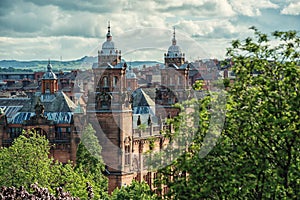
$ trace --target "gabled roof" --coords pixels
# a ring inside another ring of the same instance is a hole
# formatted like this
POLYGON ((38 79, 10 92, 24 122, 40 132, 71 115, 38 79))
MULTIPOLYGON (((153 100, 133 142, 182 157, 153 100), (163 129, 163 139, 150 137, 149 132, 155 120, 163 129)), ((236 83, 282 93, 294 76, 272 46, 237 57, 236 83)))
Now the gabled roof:
POLYGON ((30 98, 0 98, 0 108, 2 108, 9 122, 23 107, 23 106, 30 103, 30 98))
POLYGON ((155 106, 155 102, 143 91, 144 90, 140 88, 136 90, 135 90, 132 95, 133 97, 133 107, 137 107, 146 106, 150 107, 151 106, 155 106))
POLYGON ((65 94, 60 91, 53 94, 44 94, 38 93, 30 98, 0 98, 0 108, 2 108, 6 115, 9 123, 20 124, 25 120, 29 120, 33 116, 35 115, 35 106, 39 99, 45 110, 45 115, 49 120, 53 120, 55 124, 60 123, 71 123, 73 114, 77 107, 77 105, 71 101, 69 97, 65 94))

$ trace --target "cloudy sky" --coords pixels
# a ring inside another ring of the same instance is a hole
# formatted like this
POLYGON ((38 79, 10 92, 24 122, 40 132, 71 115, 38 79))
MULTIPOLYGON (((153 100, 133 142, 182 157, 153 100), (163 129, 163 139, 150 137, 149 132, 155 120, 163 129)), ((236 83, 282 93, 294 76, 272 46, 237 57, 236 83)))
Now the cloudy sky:
POLYGON ((105 35, 107 31, 107 22, 110 21, 114 41, 118 49, 122 50, 123 57, 127 60, 163 60, 163 54, 171 44, 172 32, 172 27, 176 26, 176 33, 177 43, 190 61, 200 58, 224 58, 226 50, 233 39, 244 38, 250 34, 249 27, 254 25, 263 32, 269 33, 276 30, 295 30, 300 31, 300 0, 183 0, 174 0, 170 1, 162 0, 113 0, 107 1, 97 0, 0 0, 0 59, 33 60, 43 59, 66 60, 78 59, 84 56, 97 56, 97 51, 105 40, 105 35))

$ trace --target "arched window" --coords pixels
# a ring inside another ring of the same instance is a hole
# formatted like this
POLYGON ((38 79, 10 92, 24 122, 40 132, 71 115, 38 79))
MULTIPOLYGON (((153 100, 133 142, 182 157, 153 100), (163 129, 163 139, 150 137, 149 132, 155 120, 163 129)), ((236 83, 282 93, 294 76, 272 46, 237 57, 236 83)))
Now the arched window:
POLYGON ((46 131, 41 128, 36 128, 34 129, 35 133, 36 133, 42 136, 46 136, 44 137, 48 138, 47 133, 46 131))
POLYGON ((108 87, 108 77, 104 76, 106 77, 103 77, 103 87, 108 87))
POLYGON ((125 165, 129 165, 130 163, 130 146, 131 145, 127 144, 125 146, 125 165))
POLYGON ((125 165, 129 165, 130 163, 130 138, 128 137, 124 139, 126 140, 124 142, 125 148, 125 165))

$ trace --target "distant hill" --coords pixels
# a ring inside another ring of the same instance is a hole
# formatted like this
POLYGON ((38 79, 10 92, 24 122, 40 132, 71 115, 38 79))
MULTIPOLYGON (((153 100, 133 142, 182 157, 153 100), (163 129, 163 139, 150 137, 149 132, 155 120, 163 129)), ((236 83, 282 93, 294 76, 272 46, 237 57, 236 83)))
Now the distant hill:
MULTIPOLYGON (((54 71, 58 71, 60 70, 65 71, 69 71, 73 69, 83 69, 81 70, 91 69, 92 65, 92 64, 97 62, 97 57, 93 57, 85 56, 81 58, 76 60, 67 61, 63 61, 51 60, 51 63, 54 71)), ((16 70, 18 69, 38 71, 45 71, 48 64, 48 60, 37 60, 29 61, 7 60, 1 60, 0 63, 0 68, 7 68, 5 69, 13 68, 16 70)), ((163 64, 156 61, 130 61, 132 62, 127 62, 128 66, 132 66, 133 68, 147 66, 154 66, 158 64, 163 64)))

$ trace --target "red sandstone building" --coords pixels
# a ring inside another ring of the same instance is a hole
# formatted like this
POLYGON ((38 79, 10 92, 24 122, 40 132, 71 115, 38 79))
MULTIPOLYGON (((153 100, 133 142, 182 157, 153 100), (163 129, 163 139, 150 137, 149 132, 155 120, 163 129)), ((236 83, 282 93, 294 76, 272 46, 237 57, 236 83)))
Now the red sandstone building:
POLYGON ((98 63, 93 64, 94 81, 95 85, 94 92, 90 92, 87 109, 88 121, 91 122, 96 130, 99 141, 102 147, 102 154, 106 167, 107 176, 109 179, 109 193, 115 188, 130 184, 132 180, 145 181, 155 190, 153 182, 156 175, 156 171, 151 171, 146 163, 145 157, 145 153, 149 151, 160 152, 169 141, 160 132, 171 128, 164 123, 164 118, 173 116, 178 114, 179 110, 172 108, 173 103, 182 101, 187 98, 188 86, 188 74, 189 66, 185 61, 184 55, 176 44, 175 33, 175 29, 171 45, 165 57, 165 66, 162 70, 161 82, 161 86, 156 89, 152 87, 153 92, 156 97, 152 98, 141 89, 137 89, 137 80, 135 74, 128 68, 127 64, 121 61, 121 51, 116 49, 112 40, 112 36, 109 25, 106 40, 102 45, 102 49, 98 51, 98 63))
POLYGON ((56 75, 52 71, 52 67, 50 61, 47 67, 47 71, 43 74, 41 82, 41 91, 35 93, 32 97, 16 98, 0 98, 0 105, 1 109, 0 118, 0 146, 10 146, 15 138, 21 134, 23 130, 35 130, 36 132, 46 136, 51 145, 50 154, 55 159, 67 164, 68 160, 75 161, 76 157, 77 146, 80 140, 78 133, 74 124, 74 120, 76 120, 75 111, 77 107, 64 92, 58 90, 58 80, 56 75))
POLYGON ((60 162, 75 161, 77 146, 79 142, 79 128, 75 126, 79 118, 86 118, 88 123, 92 123, 102 148, 102 154, 106 167, 106 173, 109 180, 109 194, 115 188, 130 184, 132 180, 145 181, 155 190, 153 181, 156 176, 156 171, 150 169, 146 162, 146 152, 156 152, 163 151, 164 147, 169 143, 169 139, 164 137, 162 132, 167 130, 172 132, 172 126, 165 123, 165 118, 177 115, 179 110, 172 107, 175 103, 180 102, 188 98, 189 91, 188 82, 188 76, 190 65, 185 60, 185 56, 177 44, 174 30, 172 43, 164 57, 165 64, 161 71, 161 83, 155 88, 138 88, 138 81, 134 72, 121 58, 121 50, 116 50, 109 27, 106 39, 98 53, 98 62, 92 66, 94 86, 93 91, 89 92, 86 110, 86 116, 82 117, 82 113, 77 113, 79 104, 75 104, 68 96, 75 97, 71 91, 67 96, 63 91, 62 85, 67 81, 63 79, 58 80, 57 76, 52 71, 51 63, 47 67, 47 72, 42 76, 41 91, 36 93, 32 98, 0 98, 0 105, 2 109, 0 115, 0 146, 10 146, 14 138, 18 137, 23 129, 34 129, 38 132, 45 135, 53 145, 51 149, 51 155, 60 162), (62 87, 59 88, 59 81, 62 87))

